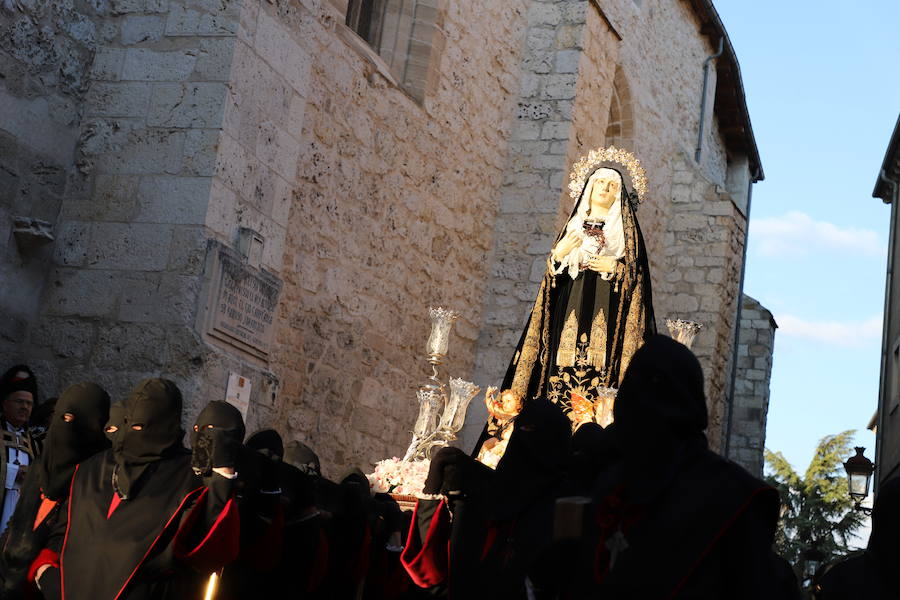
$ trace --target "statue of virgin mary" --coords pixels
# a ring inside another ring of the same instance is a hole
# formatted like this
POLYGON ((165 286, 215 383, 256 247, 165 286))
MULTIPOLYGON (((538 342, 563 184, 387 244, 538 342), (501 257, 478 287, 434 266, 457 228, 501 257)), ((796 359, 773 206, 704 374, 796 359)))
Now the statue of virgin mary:
MULTIPOLYGON (((571 214, 558 236, 547 260, 547 267, 532 310, 500 389, 503 403, 508 407, 514 398, 521 405, 534 398, 545 397, 560 406, 573 422, 573 427, 590 420, 606 425, 611 421, 612 399, 633 354, 656 329, 652 301, 647 254, 635 211, 646 189, 645 175, 637 159, 627 151, 610 147, 593 151, 576 163, 571 176, 570 195, 575 201, 571 214)), ((481 443, 506 426, 492 414, 481 443)))

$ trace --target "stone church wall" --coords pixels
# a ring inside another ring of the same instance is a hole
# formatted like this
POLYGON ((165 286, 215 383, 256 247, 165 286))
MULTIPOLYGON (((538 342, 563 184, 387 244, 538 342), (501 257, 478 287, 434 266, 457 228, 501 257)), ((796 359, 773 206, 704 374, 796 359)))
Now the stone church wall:
POLYGON ((424 357, 429 305, 452 307, 461 313, 443 373, 469 377, 482 313, 491 242, 508 137, 512 96, 518 89, 518 51, 525 2, 486 3, 466 0, 444 3, 432 56, 435 77, 422 104, 394 84, 388 71, 339 20, 328 3, 308 3, 293 24, 311 60, 309 94, 301 136, 301 156, 296 172, 283 265, 285 284, 280 309, 274 370, 281 375, 279 427, 290 435, 309 440, 331 467, 364 463, 403 452, 416 414, 415 389, 426 376, 424 357))
MULTIPOLYGON (((667 315, 700 320, 706 325, 695 346, 707 372, 716 448, 721 443, 745 222, 746 159, 726 152, 714 115, 709 117, 702 162, 693 161, 703 61, 713 51, 687 2, 513 0, 493 3, 464 0, 429 2, 436 19, 423 88, 407 92, 382 58, 345 25, 336 0, 98 0, 59 0, 0 14, 0 24, 18 45, 0 41, 0 97, 17 117, 0 111, 1 177, 0 217, 30 216, 51 222, 56 240, 24 261, 8 228, 0 268, 3 279, 0 359, 31 361, 49 392, 79 379, 96 379, 118 399, 141 377, 161 375, 175 379, 187 395, 186 421, 209 399, 222 399, 230 372, 252 382, 248 428, 273 427, 318 449, 329 474, 402 452, 416 412, 414 391, 426 375, 424 355, 429 305, 444 305, 461 312, 442 373, 472 379, 482 386, 499 383, 533 300, 547 253, 571 201, 564 191, 571 163, 590 148, 613 142, 636 152, 647 169, 651 190, 638 215, 648 243, 659 325, 667 315), (271 285, 276 301, 263 350, 215 335, 216 292, 226 262, 235 273, 271 285), (24 282, 13 294, 6 281, 24 282)), ((483 408, 471 410, 468 442, 481 427, 483 408)))
POLYGON ((741 465, 757 477, 763 475, 767 415, 769 406, 771 373, 775 333, 777 326, 771 313, 750 296, 742 295, 741 327, 739 335, 734 407, 728 457, 741 465))

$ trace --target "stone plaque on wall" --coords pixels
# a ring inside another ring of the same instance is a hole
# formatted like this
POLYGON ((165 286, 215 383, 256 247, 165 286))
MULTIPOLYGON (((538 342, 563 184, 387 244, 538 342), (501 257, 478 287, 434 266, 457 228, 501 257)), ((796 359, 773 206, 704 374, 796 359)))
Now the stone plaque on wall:
POLYGON ((213 255, 207 305, 205 334, 262 360, 268 360, 274 329, 274 323, 282 281, 271 273, 251 267, 244 262, 237 253, 223 246, 217 245, 211 249, 213 255))

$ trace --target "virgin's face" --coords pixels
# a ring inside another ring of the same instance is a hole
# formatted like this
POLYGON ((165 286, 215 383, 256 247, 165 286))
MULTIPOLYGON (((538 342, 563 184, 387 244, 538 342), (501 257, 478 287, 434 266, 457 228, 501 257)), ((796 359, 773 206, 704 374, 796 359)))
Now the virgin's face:
POLYGON ((609 209, 620 196, 621 188, 621 179, 615 176, 609 176, 596 179, 591 190, 590 199, 590 210, 591 214, 606 213, 609 209))

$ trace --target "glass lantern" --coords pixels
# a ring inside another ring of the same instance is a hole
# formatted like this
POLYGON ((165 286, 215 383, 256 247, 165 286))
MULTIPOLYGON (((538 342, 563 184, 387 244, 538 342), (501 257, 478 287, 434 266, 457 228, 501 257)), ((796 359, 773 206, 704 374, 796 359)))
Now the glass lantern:
POLYGON ((843 464, 848 477, 848 487, 850 496, 856 501, 857 506, 868 496, 872 475, 874 471, 874 465, 869 459, 864 456, 865 447, 855 447, 856 455, 852 456, 843 464))

